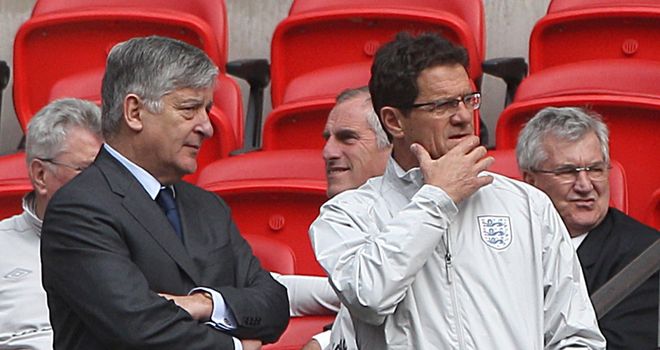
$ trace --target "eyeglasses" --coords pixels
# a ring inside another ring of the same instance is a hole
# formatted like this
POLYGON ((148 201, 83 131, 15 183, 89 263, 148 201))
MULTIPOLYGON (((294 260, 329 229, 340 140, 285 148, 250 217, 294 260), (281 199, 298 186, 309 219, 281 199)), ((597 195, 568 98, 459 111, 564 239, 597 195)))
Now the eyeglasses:
POLYGON ((602 181, 608 178, 610 167, 607 163, 602 162, 592 165, 583 167, 565 166, 550 170, 536 169, 532 169, 533 172, 551 174, 557 177, 561 182, 568 183, 572 183, 576 181, 580 172, 585 171, 590 180, 595 181, 602 181))
POLYGON ((411 108, 420 108, 437 115, 453 115, 457 113, 459 105, 462 101, 469 110, 476 110, 480 108, 481 100, 481 96, 479 92, 475 92, 449 99, 442 99, 430 102, 422 103, 418 103, 411 105, 411 108))
POLYGON ((36 158, 44 162, 47 162, 57 166, 63 166, 63 167, 71 169, 78 172, 81 172, 86 169, 90 165, 81 166, 77 166, 57 161, 55 159, 47 158, 36 158))

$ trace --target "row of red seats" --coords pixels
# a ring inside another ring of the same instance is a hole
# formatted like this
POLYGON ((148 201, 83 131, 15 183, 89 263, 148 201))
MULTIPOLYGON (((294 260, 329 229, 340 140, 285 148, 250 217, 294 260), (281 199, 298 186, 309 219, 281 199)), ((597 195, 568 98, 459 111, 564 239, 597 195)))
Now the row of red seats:
POLYGON ((653 150, 660 141, 657 131, 660 127, 660 87, 657 83, 660 76, 660 18, 660 3, 654 0, 642 0, 631 2, 619 0, 552 0, 549 6, 547 14, 536 23, 531 34, 529 45, 529 60, 530 74, 519 86, 514 100, 498 118, 496 130, 496 149, 514 148, 518 134, 526 121, 542 108, 548 106, 584 106, 601 114, 610 130, 611 158, 618 159, 626 170, 629 180, 629 214, 637 219, 657 228, 660 224, 657 205, 660 200, 660 159, 653 150))
MULTIPOLYGON (((69 95, 99 101, 100 81, 107 52, 114 44, 134 36, 157 34, 177 38, 202 48, 221 68, 211 119, 215 129, 215 138, 206 142, 200 155, 200 171, 186 179, 221 195, 230 205, 240 230, 245 233, 266 266, 278 271, 322 275, 307 239, 307 228, 326 199, 323 163, 319 151, 323 144, 321 132, 335 95, 345 88, 366 85, 370 66, 374 51, 400 31, 437 31, 467 48, 471 64, 468 71, 478 89, 484 70, 516 82, 520 71, 484 64, 485 45, 484 12, 482 0, 351 0, 294 0, 288 16, 277 27, 273 37, 269 72, 272 77, 272 111, 265 121, 263 132, 247 132, 245 125, 262 123, 244 118, 238 86, 228 76, 226 10, 223 1, 215 0, 114 0, 101 3, 91 0, 37 0, 32 17, 20 28, 15 41, 15 106, 24 129, 30 116, 52 99, 69 95), (263 137, 263 150, 230 157, 230 152, 247 145, 250 136, 257 147, 259 135, 263 137), (257 245, 278 246, 271 241, 276 240, 287 249, 260 249, 257 245)), ((660 93, 653 85, 660 72, 657 19, 660 7, 654 0, 641 0, 632 5, 622 0, 553 0, 546 16, 537 23, 530 39, 530 75, 518 88, 515 99, 498 120, 495 171, 518 176, 511 150, 523 123, 544 106, 586 105, 604 115, 612 133, 612 158, 620 160, 628 174, 630 202, 628 206, 623 170, 613 172, 612 205, 660 228, 660 188, 651 196, 654 189, 659 188, 659 158, 649 154, 658 137, 653 135, 660 93)), ((6 197, 18 213, 21 194, 30 189, 25 176, 21 181, 0 181, 15 198, 6 197)), ((20 154, 0 159, 0 174, 14 174, 25 165, 15 165, 20 154)), ((281 345, 292 339, 288 334, 281 345)))

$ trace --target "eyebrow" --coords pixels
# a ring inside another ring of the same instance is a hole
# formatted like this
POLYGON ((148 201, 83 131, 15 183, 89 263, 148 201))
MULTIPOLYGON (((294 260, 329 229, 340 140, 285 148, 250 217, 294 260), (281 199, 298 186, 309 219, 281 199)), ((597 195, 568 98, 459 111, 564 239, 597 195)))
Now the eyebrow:
POLYGON ((340 129, 335 133, 336 137, 340 139, 345 139, 350 138, 352 137, 357 138, 359 137, 359 133, 356 131, 352 129, 340 129))

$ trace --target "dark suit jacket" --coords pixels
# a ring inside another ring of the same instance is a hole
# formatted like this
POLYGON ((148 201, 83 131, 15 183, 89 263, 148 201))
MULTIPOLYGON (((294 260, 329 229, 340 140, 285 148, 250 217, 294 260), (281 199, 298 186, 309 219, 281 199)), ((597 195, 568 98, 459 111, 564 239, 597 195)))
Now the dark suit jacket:
MULTIPOLYGON (((642 224, 614 208, 610 208, 603 222, 590 232, 577 251, 581 263, 589 293, 593 293, 655 241, 660 235, 658 231, 642 224)), ((652 276, 607 314, 599 320, 599 326, 607 341, 607 349, 612 350, 618 349, 625 350, 655 350, 657 345, 658 329, 658 272, 652 276)))
POLYGON ((265 342, 274 342, 287 326, 289 313, 286 289, 263 270, 244 239, 239 235, 225 203, 216 195, 184 182, 175 183, 176 199, 182 223, 185 246, 181 243, 165 215, 130 172, 102 148, 93 165, 58 191, 49 204, 43 225, 42 252, 43 283, 48 295, 51 322, 55 333, 55 349, 65 350, 122 349, 233 349, 233 342, 229 334, 242 339, 260 339, 265 342), (209 287, 220 292, 237 320, 238 328, 230 332, 219 331, 192 319, 187 312, 156 294, 161 292, 185 296, 193 287, 209 287))

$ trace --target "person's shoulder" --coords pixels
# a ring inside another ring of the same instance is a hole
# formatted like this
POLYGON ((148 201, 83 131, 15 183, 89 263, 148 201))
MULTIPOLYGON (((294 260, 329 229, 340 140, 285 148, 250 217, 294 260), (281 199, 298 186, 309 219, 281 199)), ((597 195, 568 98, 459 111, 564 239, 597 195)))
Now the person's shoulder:
POLYGON ((227 205, 221 197, 215 193, 207 190, 196 185, 190 183, 186 181, 180 181, 174 185, 177 192, 177 196, 181 195, 186 202, 192 202, 196 203, 196 206, 202 207, 208 205, 219 205, 223 207, 227 207, 227 205))
POLYGON ((22 217, 23 213, 21 213, 0 220, 0 232, 7 231, 12 231, 16 229, 20 221, 22 221, 22 217))
POLYGON ((369 179, 358 188, 344 191, 329 199, 326 203, 327 204, 339 203, 361 205, 372 204, 382 198, 381 191, 383 183, 383 176, 377 176, 369 179))
POLYGON ((632 217, 611 206, 609 209, 609 215, 611 215, 613 222, 613 226, 618 233, 624 234, 630 238, 634 237, 636 239, 646 241, 650 243, 660 238, 660 231, 644 224, 632 217))
POLYGON ((484 172, 483 174, 492 176, 494 180, 489 186, 484 186, 481 190, 488 192, 488 191, 492 191, 497 195, 505 195, 515 197, 529 201, 539 200, 543 202, 549 201, 547 195, 542 191, 528 183, 495 173, 489 172, 484 172))
POLYGON ((30 229, 28 224, 24 217, 25 213, 23 213, 12 216, 4 219, 0 221, 0 247, 1 251, 2 247, 12 249, 13 244, 9 242, 19 239, 24 236, 24 233, 30 229))

